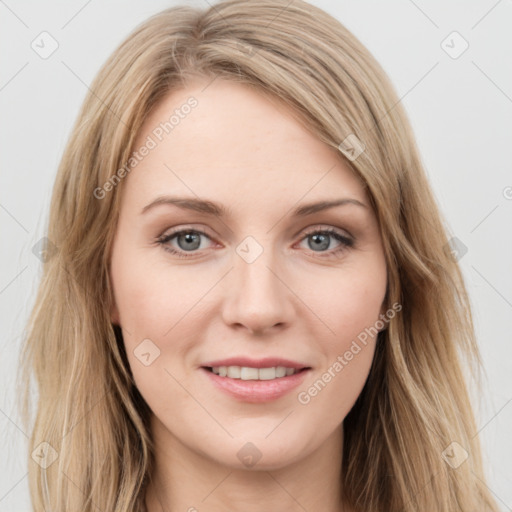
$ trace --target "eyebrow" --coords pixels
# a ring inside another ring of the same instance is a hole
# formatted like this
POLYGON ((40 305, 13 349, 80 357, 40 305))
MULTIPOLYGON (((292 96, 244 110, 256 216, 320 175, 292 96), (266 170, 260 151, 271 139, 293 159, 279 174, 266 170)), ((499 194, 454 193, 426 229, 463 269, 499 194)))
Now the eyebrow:
MULTIPOLYGON (((224 217, 228 216, 230 212, 223 206, 212 201, 194 198, 179 197, 171 196, 159 196, 142 209, 141 214, 145 213, 149 210, 160 205, 174 205, 180 208, 195 211, 220 217, 224 217)), ((368 206, 355 198, 340 198, 342 199, 326 200, 302 205, 293 210, 292 216, 301 217, 313 214, 317 212, 339 206, 352 205, 368 208, 368 206)))

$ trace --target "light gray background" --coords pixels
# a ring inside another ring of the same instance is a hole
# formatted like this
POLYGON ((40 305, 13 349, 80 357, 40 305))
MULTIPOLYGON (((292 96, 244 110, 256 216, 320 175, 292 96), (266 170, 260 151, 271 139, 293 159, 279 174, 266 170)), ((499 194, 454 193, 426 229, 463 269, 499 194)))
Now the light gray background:
MULTIPOLYGON (((460 261, 472 299, 478 338, 488 378, 484 396, 473 395, 489 476, 489 486, 504 510, 512 510, 512 336, 512 177, 511 166, 512 86, 512 0, 453 1, 371 0, 313 0, 314 4, 334 15, 366 45, 388 73, 410 117, 432 186, 452 232, 468 249, 460 261), (459 58, 452 58, 445 50, 458 51, 461 42, 449 34, 456 30, 470 46, 459 58)), ((1 460, 0 469, 0 511, 30 511, 25 456, 27 435, 19 425, 14 394, 15 372, 23 325, 33 302, 41 265, 31 248, 44 236, 50 194, 61 154, 88 85, 106 58, 134 27, 150 15, 179 2, 155 0, 150 4, 141 0, 16 2, 0 0, 0 53, 2 60, 0 80, 1 135, 0 214, 1 248, 0 302, 1 306, 0 397, 1 460), (51 56, 44 60, 30 47, 42 31, 48 31, 60 46, 51 56)), ((187 4, 207 7, 206 0, 198 0, 187 4)))

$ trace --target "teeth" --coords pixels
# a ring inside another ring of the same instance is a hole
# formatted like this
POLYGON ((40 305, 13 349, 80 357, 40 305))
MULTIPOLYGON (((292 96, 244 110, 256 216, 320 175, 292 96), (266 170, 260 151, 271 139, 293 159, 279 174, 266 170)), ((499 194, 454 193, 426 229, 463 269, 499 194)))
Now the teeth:
MULTIPOLYGON (((280 366, 275 368, 275 374, 276 378, 278 378, 283 377, 287 375, 287 369, 285 367, 280 366)), ((294 373, 295 371, 294 369, 290 368, 288 370, 290 370, 290 375, 294 373)))
POLYGON ((234 366, 221 366, 212 368, 213 373, 214 373, 222 377, 227 377, 235 379, 248 380, 270 380, 292 375, 300 371, 293 368, 287 368, 282 366, 265 368, 258 368, 234 366))
POLYGON ((230 378, 235 378, 240 379, 241 377, 241 368, 238 366, 230 366, 228 367, 227 368, 227 376, 230 378))
POLYGON ((259 375, 259 371, 257 368, 245 367, 240 367, 240 379, 243 380, 257 380, 260 378, 259 375))

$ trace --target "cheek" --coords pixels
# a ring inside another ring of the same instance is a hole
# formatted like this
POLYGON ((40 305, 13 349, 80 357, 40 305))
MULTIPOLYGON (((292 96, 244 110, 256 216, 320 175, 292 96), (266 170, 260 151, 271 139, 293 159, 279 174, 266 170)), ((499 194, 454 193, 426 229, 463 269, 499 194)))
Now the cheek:
POLYGON ((308 286, 309 290, 307 297, 308 303, 312 309, 328 328, 326 332, 331 335, 324 336, 328 346, 339 351, 345 350, 352 340, 375 324, 379 318, 386 290, 386 273, 384 266, 375 264, 359 268, 346 269, 334 278, 330 277, 316 282, 316 286, 308 286))
POLYGON ((378 332, 382 327, 379 317, 386 290, 386 273, 385 264, 379 260, 366 265, 362 268, 347 268, 334 279, 317 281, 317 286, 309 288, 317 291, 309 295, 311 309, 315 311, 328 329, 323 328, 320 345, 325 357, 322 366, 301 389, 297 400, 313 413, 320 414, 325 410, 336 411, 332 418, 333 424, 343 419, 350 410, 358 397, 368 376, 373 359, 378 332))
POLYGON ((385 291, 386 281, 381 275, 377 280, 359 273, 353 276, 345 275, 337 284, 332 283, 327 293, 317 294, 314 304, 323 314, 322 319, 330 332, 319 337, 319 345, 324 355, 323 364, 298 391, 297 400, 309 414, 324 418, 326 432, 341 422, 349 412, 362 391, 372 365, 379 328, 383 327, 378 322, 385 291))
POLYGON ((334 356, 325 367, 316 372, 315 376, 302 386, 297 395, 297 400, 306 415, 310 417, 323 418, 321 429, 327 433, 331 431, 343 421, 354 405, 360 395, 369 374, 375 350, 375 342, 365 343, 356 342, 334 356))
POLYGON ((146 254, 147 250, 123 250, 122 240, 114 247, 112 258, 111 278, 127 357, 137 386, 144 396, 150 396, 160 389, 163 381, 173 382, 166 370, 181 379, 183 375, 178 362, 188 361, 191 345, 197 336, 198 327, 203 321, 204 306, 201 300, 207 290, 213 286, 217 278, 209 273, 203 276, 196 272, 192 277, 189 267, 184 266, 171 269, 161 256, 156 261, 146 254))
POLYGON ((112 280, 115 299, 119 315, 120 324, 129 332, 136 332, 145 336, 159 338, 169 331, 177 321, 185 315, 193 302, 197 302, 203 288, 196 279, 185 279, 179 269, 174 269, 171 273, 167 267, 157 264, 145 253, 147 249, 127 251, 123 253, 121 242, 117 249, 113 251, 112 262, 112 280))
POLYGON ((176 305, 171 302, 173 294, 169 293, 165 294, 165 287, 162 282, 158 280, 157 272, 147 264, 147 258, 137 257, 137 251, 131 250, 120 237, 112 252, 111 277, 119 323, 121 327, 125 349, 135 382, 140 391, 144 394, 147 386, 151 386, 154 379, 161 378, 163 349, 161 341, 162 334, 171 328, 172 316, 170 312, 174 310, 176 305))

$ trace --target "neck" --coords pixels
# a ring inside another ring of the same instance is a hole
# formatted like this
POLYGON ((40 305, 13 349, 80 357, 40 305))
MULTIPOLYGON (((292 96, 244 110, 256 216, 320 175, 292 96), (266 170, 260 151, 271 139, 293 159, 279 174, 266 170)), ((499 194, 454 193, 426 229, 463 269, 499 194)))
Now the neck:
POLYGON ((322 444, 305 455, 285 465, 277 464, 265 469, 257 469, 258 464, 251 468, 240 469, 210 458, 187 447, 168 431, 163 424, 153 417, 152 428, 156 448, 155 469, 146 493, 146 504, 147 512, 201 511, 220 512, 227 510, 243 510, 247 512, 259 512, 263 510, 284 509, 291 512, 303 512, 307 510, 322 510, 326 512, 351 512, 341 501, 341 465, 343 438, 342 425, 337 429, 322 444))

